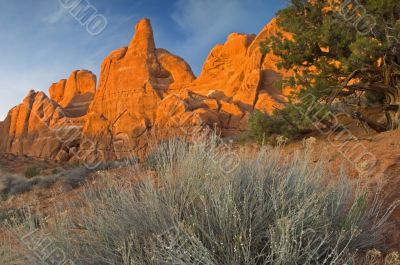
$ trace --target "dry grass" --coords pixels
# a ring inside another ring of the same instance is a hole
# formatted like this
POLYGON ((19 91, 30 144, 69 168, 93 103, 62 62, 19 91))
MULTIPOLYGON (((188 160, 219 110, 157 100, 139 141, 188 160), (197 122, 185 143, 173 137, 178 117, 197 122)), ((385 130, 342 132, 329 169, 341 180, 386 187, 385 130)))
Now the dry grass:
POLYGON ((52 221, 44 220, 40 221, 43 230, 50 234, 57 246, 64 251, 65 255, 79 264, 97 265, 120 264, 126 265, 143 264, 199 264, 210 265, 225 264, 229 265, 300 264, 354 264, 354 254, 374 248, 383 249, 383 233, 387 219, 393 208, 383 209, 379 191, 372 193, 357 183, 350 182, 345 175, 332 177, 324 171, 324 165, 311 166, 306 153, 284 158, 277 149, 260 151, 255 157, 242 154, 240 162, 233 171, 227 172, 225 163, 232 163, 219 144, 218 138, 207 141, 190 144, 177 140, 162 144, 151 156, 149 168, 153 169, 151 176, 135 183, 123 179, 107 178, 93 186, 88 186, 83 193, 80 207, 67 207, 67 211, 61 210, 52 221))

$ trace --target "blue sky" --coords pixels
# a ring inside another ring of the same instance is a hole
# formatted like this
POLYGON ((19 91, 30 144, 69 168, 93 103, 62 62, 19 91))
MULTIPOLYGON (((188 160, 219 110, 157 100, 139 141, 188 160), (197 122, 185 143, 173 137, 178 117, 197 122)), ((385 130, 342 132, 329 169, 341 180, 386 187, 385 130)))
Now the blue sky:
POLYGON ((164 48, 184 58, 191 66, 196 75, 200 72, 203 63, 212 47, 218 43, 223 43, 228 35, 233 32, 258 33, 273 17, 276 12, 286 4, 286 0, 88 0, 107 20, 107 26, 101 34, 93 36, 61 5, 60 1, 67 2, 76 0, 0 0, 0 121, 5 117, 9 109, 20 103, 30 89, 45 91, 54 82, 67 77, 74 69, 89 69, 98 75, 102 60, 114 49, 128 45, 134 32, 134 24, 143 17, 151 18, 157 47, 164 48))

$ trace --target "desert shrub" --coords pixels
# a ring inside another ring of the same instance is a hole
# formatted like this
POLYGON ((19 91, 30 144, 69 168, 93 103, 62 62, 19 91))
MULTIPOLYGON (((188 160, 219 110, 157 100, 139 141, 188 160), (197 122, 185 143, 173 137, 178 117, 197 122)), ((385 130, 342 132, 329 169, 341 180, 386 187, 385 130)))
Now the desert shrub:
POLYGON ((248 125, 249 127, 250 135, 261 144, 267 143, 271 144, 275 144, 277 143, 276 139, 278 136, 283 137, 289 140, 296 138, 305 132, 309 132, 311 125, 305 126, 301 124, 301 113, 296 109, 288 106, 284 109, 280 110, 275 110, 272 115, 268 115, 262 112, 258 111, 254 111, 250 116, 248 125), (307 127, 307 129, 303 129, 300 127, 307 127))
POLYGON ((96 171, 100 171, 116 169, 117 168, 130 167, 138 165, 139 161, 139 159, 135 157, 131 157, 131 158, 122 159, 118 160, 104 162, 99 165, 99 166, 95 168, 96 171))
POLYGON ((13 264, 12 262, 16 261, 15 260, 15 256, 11 253, 13 253, 11 245, 6 242, 0 242, 0 264, 13 264))
POLYGON ((31 191, 35 187, 46 189, 51 187, 58 179, 60 175, 53 175, 44 177, 41 176, 37 176, 33 178, 29 179, 19 176, 7 176, 0 179, 0 196, 4 199, 12 195, 17 195, 25 193, 31 191))
POLYGON ((74 189, 84 184, 88 176, 91 172, 92 171, 84 166, 79 166, 68 171, 63 174, 63 183, 65 188, 68 189, 74 189))
POLYGON ((0 178, 0 195, 1 199, 6 199, 8 192, 9 192, 10 180, 11 177, 9 176, 4 176, 0 178))
POLYGON ((144 178, 133 185, 127 181, 109 178, 89 188, 82 194, 82 207, 72 207, 68 214, 58 215, 55 224, 46 227, 61 248, 79 264, 122 264, 126 265, 137 264, 247 264, 251 265, 266 264, 345 264, 357 250, 365 250, 381 246, 386 221, 394 206, 383 210, 379 192, 370 193, 360 185, 352 182, 343 175, 337 181, 323 170, 323 165, 312 166, 306 155, 296 155, 292 157, 283 157, 278 150, 261 150, 256 157, 243 154, 240 163, 236 169, 228 173, 215 161, 219 148, 215 143, 209 142, 190 144, 175 140, 163 145, 154 155, 152 165, 158 177, 144 178))
POLYGON ((22 180, 14 183, 10 188, 9 195, 16 195, 25 193, 31 191, 34 186, 34 183, 27 181, 22 180))
MULTIPOLYGON (((38 237, 37 232, 41 232, 39 228, 42 217, 36 215, 31 213, 30 209, 26 208, 17 208, 15 209, 5 210, 4 219, 0 221, 1 234, 0 235, 0 264, 9 265, 35 265, 50 264, 41 260, 44 253, 40 253, 38 250, 40 246, 44 248, 42 245, 39 245, 44 243, 45 234, 38 237), (37 249, 33 249, 33 247, 37 247, 37 249), (33 240, 38 240, 34 242, 33 240)), ((47 237, 46 239, 46 244, 49 242, 47 237)), ((51 246, 46 245, 46 249, 51 246)))
POLYGON ((289 140, 301 138, 314 130, 318 127, 322 126, 329 129, 334 125, 332 122, 334 114, 328 107, 315 100, 314 102, 314 98, 305 96, 302 98, 300 94, 298 95, 302 100, 296 99, 296 103, 289 102, 281 109, 275 109, 271 115, 255 110, 250 116, 248 126, 250 135, 260 143, 269 143, 274 144, 280 141, 276 141, 276 136, 280 136, 289 140))
POLYGON ((285 134, 291 136, 294 134, 290 131, 289 131, 287 127, 287 123, 279 116, 270 116, 260 111, 255 111, 250 115, 248 126, 249 126, 250 136, 252 137, 261 144, 264 143, 269 142, 270 138, 275 134, 278 135, 285 134))
POLYGON ((36 166, 32 166, 32 167, 27 168, 25 172, 25 177, 28 178, 32 178, 39 175, 41 173, 41 169, 40 168, 36 166))
POLYGON ((34 177, 28 180, 28 182, 34 186, 38 185, 43 179, 45 177, 37 176, 35 177, 34 177))
POLYGON ((13 220, 14 224, 23 224, 26 219, 26 209, 22 208, 12 208, 10 209, 4 209, 0 210, 0 225, 4 226, 5 225, 11 220, 13 220))
MULTIPOLYGON (((0 264, 9 265, 39 265, 44 264, 39 262, 33 263, 33 260, 38 260, 33 257, 30 259, 26 258, 26 255, 30 254, 29 253, 29 251, 25 250, 22 246, 19 250, 15 249, 15 244, 16 244, 20 243, 14 239, 14 240, 7 237, 6 240, 0 240, 0 264), (14 244, 10 243, 14 241, 14 244)), ((33 256, 32 253, 31 256, 33 256)))
POLYGON ((95 168, 88 168, 85 166, 80 166, 76 165, 71 169, 66 171, 61 174, 64 186, 64 188, 68 190, 70 189, 74 189, 78 187, 83 185, 86 181, 88 176, 93 172, 98 171, 104 171, 127 166, 131 166, 138 163, 138 161, 135 157, 130 159, 127 159, 114 161, 104 162, 99 165, 95 168))
POLYGON ((5 198, 10 195, 15 195, 23 193, 30 191, 33 187, 35 182, 19 176, 5 176, 7 177, 3 177, 0 181, 0 194, 1 194, 3 198, 5 198))
POLYGON ((44 177, 43 176, 37 184, 37 187, 44 189, 47 189, 53 186, 57 181, 60 177, 60 175, 56 174, 57 175, 53 175, 44 177))
POLYGON ((156 146, 149 154, 145 159, 145 165, 150 169, 155 170, 163 168, 164 166, 177 163, 181 159, 180 155, 185 153, 185 151, 189 146, 188 142, 182 139, 178 138, 174 138, 167 141, 163 141, 156 146))

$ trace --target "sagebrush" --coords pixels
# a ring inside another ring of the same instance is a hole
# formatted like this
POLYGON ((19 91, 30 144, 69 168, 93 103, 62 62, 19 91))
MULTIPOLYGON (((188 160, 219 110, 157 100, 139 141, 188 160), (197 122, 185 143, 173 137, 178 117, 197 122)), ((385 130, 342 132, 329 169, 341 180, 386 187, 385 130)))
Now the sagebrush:
POLYGON ((383 209, 379 192, 371 194, 359 184, 349 181, 345 175, 333 176, 326 173, 322 164, 312 167, 306 153, 289 157, 283 156, 278 149, 262 149, 257 155, 241 153, 241 160, 235 169, 228 173, 215 160, 220 152, 220 144, 215 140, 189 144, 183 141, 175 140, 165 143, 152 154, 150 171, 135 172, 143 177, 133 182, 125 178, 105 178, 94 186, 87 186, 79 205, 68 206, 68 211, 60 210, 60 214, 50 221, 42 222, 42 229, 50 233, 59 248, 78 264, 91 264, 95 265, 116 264, 130 265, 135 264, 227 264, 231 265, 288 264, 351 264, 355 252, 376 248, 384 248, 383 233, 387 219, 394 206, 388 209, 383 209))

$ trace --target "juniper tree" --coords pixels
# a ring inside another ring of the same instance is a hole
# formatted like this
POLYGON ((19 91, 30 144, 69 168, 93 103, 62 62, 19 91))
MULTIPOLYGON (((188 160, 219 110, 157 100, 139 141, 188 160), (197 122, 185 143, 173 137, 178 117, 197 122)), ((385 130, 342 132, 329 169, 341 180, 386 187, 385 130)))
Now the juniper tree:
POLYGON ((322 103, 329 105, 337 99, 341 99, 353 95, 370 93, 384 96, 381 108, 386 117, 386 123, 382 124, 366 119, 357 112, 354 117, 364 120, 377 131, 399 128, 400 124, 400 0, 291 0, 288 7, 278 12, 277 17, 278 26, 286 32, 291 33, 289 37, 279 33, 261 45, 266 53, 270 49, 282 59, 277 67, 295 70, 295 75, 289 79, 285 80, 288 85, 296 89, 298 98, 307 93, 311 93, 322 103))

